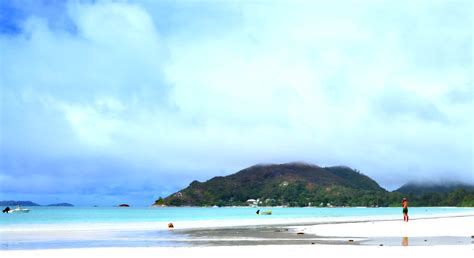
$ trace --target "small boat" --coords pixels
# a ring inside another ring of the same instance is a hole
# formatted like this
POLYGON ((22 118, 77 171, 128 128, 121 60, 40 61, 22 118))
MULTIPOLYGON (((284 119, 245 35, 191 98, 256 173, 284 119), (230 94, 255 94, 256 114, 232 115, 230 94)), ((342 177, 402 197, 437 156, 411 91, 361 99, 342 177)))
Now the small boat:
POLYGON ((22 213, 27 213, 31 210, 24 208, 22 208, 18 205, 15 209, 11 209, 7 212, 9 213, 13 213, 17 212, 22 213))
POLYGON ((263 211, 257 210, 256 214, 259 215, 271 215, 272 213, 272 211, 271 210, 265 211, 263 211))

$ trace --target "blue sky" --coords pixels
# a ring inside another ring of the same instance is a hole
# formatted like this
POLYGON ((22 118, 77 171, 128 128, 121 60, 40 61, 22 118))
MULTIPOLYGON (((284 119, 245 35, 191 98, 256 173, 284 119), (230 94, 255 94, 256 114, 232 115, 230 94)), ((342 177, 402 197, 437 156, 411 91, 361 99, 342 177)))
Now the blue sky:
POLYGON ((230 174, 253 164, 301 161, 325 166, 344 165, 356 168, 391 190, 408 181, 459 181, 474 183, 473 166, 472 1, 157 1, 19 1, 1 1, 0 14, 0 70, 1 100, 0 199, 32 200, 41 203, 68 201, 78 205, 110 205, 125 202, 137 205, 145 205, 186 186, 193 180, 206 180, 214 176, 230 174))

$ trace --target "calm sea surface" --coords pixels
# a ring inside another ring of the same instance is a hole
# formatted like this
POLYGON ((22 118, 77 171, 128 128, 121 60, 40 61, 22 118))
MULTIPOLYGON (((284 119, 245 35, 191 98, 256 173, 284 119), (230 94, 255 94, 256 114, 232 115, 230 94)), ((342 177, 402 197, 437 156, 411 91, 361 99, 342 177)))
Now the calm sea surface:
MULTIPOLYGON (((259 218, 268 219, 305 219, 353 217, 366 216, 396 216, 401 214, 401 208, 274 208, 247 208, 243 207, 229 208, 122 208, 111 207, 109 208, 98 207, 82 208, 84 207, 26 207, 32 210, 28 213, 0 214, 0 227, 5 226, 9 227, 21 224, 50 224, 98 223, 150 222, 181 221, 214 220, 231 220, 256 219, 255 211, 258 209, 263 210, 272 210, 273 214, 270 216, 258 216, 259 218)), ((474 208, 436 208, 415 207, 408 209, 411 216, 437 215, 452 214, 467 212, 474 212, 474 208)))

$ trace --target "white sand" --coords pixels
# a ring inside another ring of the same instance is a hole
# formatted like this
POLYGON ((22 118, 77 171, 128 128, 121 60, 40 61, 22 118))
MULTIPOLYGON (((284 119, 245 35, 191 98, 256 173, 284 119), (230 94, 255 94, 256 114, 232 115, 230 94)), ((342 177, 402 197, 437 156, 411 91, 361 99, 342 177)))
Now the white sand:
POLYGON ((51 258, 56 257, 60 258, 65 257, 69 258, 78 257, 99 257, 103 258, 108 257, 121 257, 144 258, 150 257, 171 258, 181 258, 204 257, 208 258, 259 257, 287 257, 291 258, 310 257, 323 257, 327 258, 334 257, 352 257, 377 258, 381 257, 386 258, 392 258, 426 257, 433 258, 438 257, 447 258, 472 258, 474 254, 473 245, 453 246, 419 246, 407 247, 351 246, 327 245, 307 245, 303 246, 240 246, 218 247, 186 247, 172 248, 168 247, 138 248, 94 248, 72 249, 39 250, 23 251, 0 251, 1 257, 20 257, 51 258))
MULTIPOLYGON (((346 245, 298 245, 290 246, 286 245, 274 246, 230 246, 208 247, 179 247, 101 248, 57 249, 0 251, 0 257, 69 257, 168 257, 172 258, 187 257, 217 257, 221 258, 240 257, 289 257, 293 258, 306 257, 381 257, 385 258, 394 257, 398 258, 403 257, 435 257, 452 258, 474 257, 474 243, 466 245, 403 246, 368 246, 346 245)), ((366 237, 389 236, 394 237, 441 236, 471 237, 474 233, 474 213, 470 216, 464 217, 452 217, 421 219, 412 220, 407 223, 400 221, 381 221, 333 224, 293 227, 297 231, 303 231, 307 234, 312 233, 322 236, 336 236, 345 237, 349 236, 360 237, 366 237)))
POLYGON ((403 237, 446 236, 474 236, 474 216, 467 216, 465 217, 424 218, 422 219, 413 219, 408 222, 402 220, 394 221, 377 221, 354 223, 328 224, 294 227, 294 231, 299 231, 320 236, 335 236, 368 237, 403 237))

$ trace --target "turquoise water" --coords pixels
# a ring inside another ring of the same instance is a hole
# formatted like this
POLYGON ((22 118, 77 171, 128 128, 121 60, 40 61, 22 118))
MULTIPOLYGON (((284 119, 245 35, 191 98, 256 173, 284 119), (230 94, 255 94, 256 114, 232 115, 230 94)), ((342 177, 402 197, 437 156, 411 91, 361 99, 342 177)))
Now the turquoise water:
MULTIPOLYGON (((27 207, 32 210, 28 213, 0 214, 0 227, 5 226, 13 226, 19 224, 46 224, 103 223, 144 222, 188 221, 207 220, 236 220, 261 218, 262 219, 306 219, 351 217, 372 216, 401 216, 402 211, 401 208, 274 208, 247 208, 243 207, 229 208, 119 208, 104 208, 100 207, 94 208, 70 207, 27 207), (272 210, 273 214, 270 216, 256 216, 254 212, 258 209, 265 210, 272 210)), ((418 207, 409 209, 410 216, 437 215, 452 214, 464 212, 474 212, 474 208, 430 208, 418 207)))

